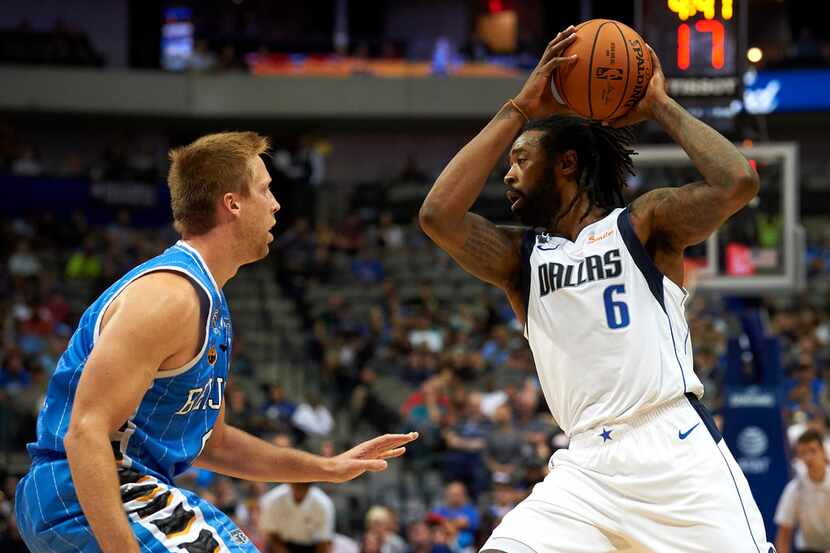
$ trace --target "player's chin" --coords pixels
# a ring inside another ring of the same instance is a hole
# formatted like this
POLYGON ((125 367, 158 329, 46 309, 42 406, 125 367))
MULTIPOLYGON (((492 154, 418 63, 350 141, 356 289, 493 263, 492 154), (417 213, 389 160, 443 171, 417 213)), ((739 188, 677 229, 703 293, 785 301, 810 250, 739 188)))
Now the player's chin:
POLYGON ((260 249, 256 252, 254 261, 258 261, 263 259, 267 257, 270 252, 270 247, 268 243, 262 245, 260 249))

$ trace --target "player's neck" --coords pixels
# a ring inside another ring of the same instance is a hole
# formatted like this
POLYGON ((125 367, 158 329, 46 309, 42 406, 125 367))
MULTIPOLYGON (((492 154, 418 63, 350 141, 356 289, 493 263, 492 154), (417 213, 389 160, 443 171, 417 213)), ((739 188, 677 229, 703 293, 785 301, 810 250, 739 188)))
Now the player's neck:
MULTIPOLYGON (((608 213, 607 209, 596 206, 592 207, 587 215, 583 218, 585 211, 588 206, 588 200, 583 194, 565 215, 559 218, 555 225, 555 229, 549 229, 554 235, 563 236, 571 241, 575 241, 581 231, 587 226, 605 217, 608 213)), ((571 200, 563 201, 563 209, 570 205, 571 200)))
POLYGON ((236 274, 241 264, 235 258, 232 242, 217 235, 213 230, 205 234, 194 236, 190 235, 182 238, 186 243, 198 251, 220 290, 236 274))

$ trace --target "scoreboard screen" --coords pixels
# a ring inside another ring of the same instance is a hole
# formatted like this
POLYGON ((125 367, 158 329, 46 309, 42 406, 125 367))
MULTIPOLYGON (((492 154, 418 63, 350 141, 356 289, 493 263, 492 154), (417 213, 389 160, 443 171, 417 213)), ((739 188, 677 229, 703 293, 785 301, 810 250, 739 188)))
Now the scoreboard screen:
POLYGON ((740 18, 744 3, 740 0, 642 0, 642 31, 645 39, 657 53, 673 94, 684 96, 702 96, 737 97, 742 50, 741 45, 740 18))

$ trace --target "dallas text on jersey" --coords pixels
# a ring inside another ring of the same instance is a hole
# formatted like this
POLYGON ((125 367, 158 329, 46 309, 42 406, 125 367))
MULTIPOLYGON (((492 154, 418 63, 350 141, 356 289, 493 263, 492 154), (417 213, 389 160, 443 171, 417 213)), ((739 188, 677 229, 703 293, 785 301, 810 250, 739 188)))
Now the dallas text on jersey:
POLYGON ((552 262, 538 265, 540 298, 561 288, 578 286, 587 282, 612 278, 620 276, 622 270, 621 257, 619 249, 606 251, 603 256, 597 255, 588 256, 577 264, 565 265, 560 263, 552 262))

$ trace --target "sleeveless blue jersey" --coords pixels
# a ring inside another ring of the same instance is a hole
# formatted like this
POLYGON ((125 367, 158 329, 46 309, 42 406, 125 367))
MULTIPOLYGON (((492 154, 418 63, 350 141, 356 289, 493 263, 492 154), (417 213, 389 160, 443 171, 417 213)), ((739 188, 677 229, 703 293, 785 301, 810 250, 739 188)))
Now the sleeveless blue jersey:
POLYGON ((77 385, 99 333, 101 321, 107 307, 129 283, 148 273, 161 270, 182 273, 192 281, 200 291, 206 317, 203 343, 200 352, 186 365, 178 369, 161 371, 146 392, 137 409, 121 428, 110 437, 118 462, 123 466, 170 481, 190 467, 209 437, 220 411, 227 380, 232 338, 230 315, 225 298, 198 252, 186 243, 180 241, 160 255, 136 267, 111 286, 85 311, 67 349, 60 359, 49 384, 45 402, 37 421, 37 442, 28 445, 33 461, 65 457, 63 441, 69 424, 77 385))

